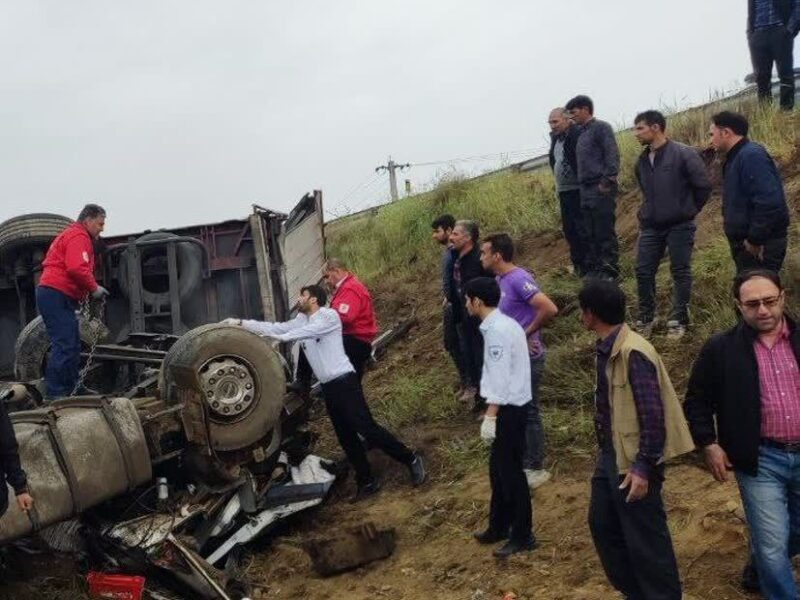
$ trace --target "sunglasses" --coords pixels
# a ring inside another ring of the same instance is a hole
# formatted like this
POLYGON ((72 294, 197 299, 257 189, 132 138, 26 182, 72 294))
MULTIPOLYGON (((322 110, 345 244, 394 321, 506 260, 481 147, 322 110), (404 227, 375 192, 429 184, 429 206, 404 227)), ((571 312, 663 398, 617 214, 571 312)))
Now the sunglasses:
POLYGON ((778 295, 760 299, 749 300, 744 302, 740 302, 740 306, 749 310, 756 310, 760 308, 762 304, 767 308, 773 308, 779 303, 783 296, 783 293, 778 295))

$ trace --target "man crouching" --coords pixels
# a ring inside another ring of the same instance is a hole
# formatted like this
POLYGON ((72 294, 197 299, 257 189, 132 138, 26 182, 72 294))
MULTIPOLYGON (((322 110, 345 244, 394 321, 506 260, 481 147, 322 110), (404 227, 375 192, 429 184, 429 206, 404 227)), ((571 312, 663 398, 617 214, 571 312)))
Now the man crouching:
POLYGON ((480 544, 493 544, 504 540, 508 542, 493 552, 496 557, 505 558, 514 553, 533 550, 536 544, 532 531, 532 514, 530 493, 523 468, 523 461, 528 404, 531 400, 530 363, 527 339, 524 330, 516 321, 496 310, 500 299, 500 288, 494 279, 482 277, 469 281, 465 286, 466 307, 469 314, 481 320, 480 330, 484 339, 484 356, 480 388, 488 406, 481 428, 481 438, 492 443, 490 458, 490 480, 492 493, 488 529, 474 536, 480 544))

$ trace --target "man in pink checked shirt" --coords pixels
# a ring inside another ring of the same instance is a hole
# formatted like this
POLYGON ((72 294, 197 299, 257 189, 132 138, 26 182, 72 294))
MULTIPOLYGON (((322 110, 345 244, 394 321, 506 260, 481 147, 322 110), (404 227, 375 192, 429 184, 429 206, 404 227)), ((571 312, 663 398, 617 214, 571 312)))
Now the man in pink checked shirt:
POLYGON ((733 292, 742 320, 734 327, 711 338, 702 349, 692 369, 684 409, 696 445, 703 449, 708 466, 716 481, 725 482, 732 469, 738 484, 750 530, 752 553, 762 594, 771 600, 796 600, 798 592, 790 557, 800 552, 800 398, 800 334, 794 321, 785 314, 785 295, 779 276, 768 269, 741 272, 734 280, 733 292))

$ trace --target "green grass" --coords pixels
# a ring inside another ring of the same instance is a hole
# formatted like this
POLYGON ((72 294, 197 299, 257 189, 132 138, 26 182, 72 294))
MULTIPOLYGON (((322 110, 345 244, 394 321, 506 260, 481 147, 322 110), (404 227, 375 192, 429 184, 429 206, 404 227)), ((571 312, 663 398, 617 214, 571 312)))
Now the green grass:
POLYGON ((392 428, 398 428, 416 424, 443 421, 453 417, 463 411, 463 406, 459 404, 452 390, 452 375, 441 369, 432 369, 419 372, 409 372, 399 373, 392 381, 391 391, 374 400, 372 405, 382 421, 392 428))

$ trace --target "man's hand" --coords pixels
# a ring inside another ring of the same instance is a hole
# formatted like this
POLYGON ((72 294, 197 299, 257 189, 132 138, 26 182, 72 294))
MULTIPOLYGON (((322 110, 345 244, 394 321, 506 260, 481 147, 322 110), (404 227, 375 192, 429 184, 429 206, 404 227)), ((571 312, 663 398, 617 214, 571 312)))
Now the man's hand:
POLYGON ((99 300, 106 296, 110 295, 109 294, 108 290, 102 286, 98 286, 91 294, 92 298, 96 300, 99 300))
POLYGON ((33 497, 27 492, 24 492, 16 496, 17 504, 22 512, 27 512, 33 507, 34 501, 33 497))
POLYGON ((635 501, 640 500, 647 495, 649 488, 649 483, 648 479, 637 474, 629 470, 619 488, 621 490, 629 486, 631 487, 625 501, 629 503, 635 501))
POLYGON ((541 351, 541 343, 539 339, 537 339, 533 332, 527 335, 527 342, 529 353, 530 355, 534 356, 538 355, 541 351))
POLYGON ((491 442, 495 439, 496 435, 496 417, 490 416, 484 416, 481 426, 480 431, 480 438, 487 442, 491 442))
POLYGON ((720 482, 726 482, 728 479, 728 470, 732 470, 733 466, 729 460, 726 453, 719 444, 714 443, 709 445, 704 448, 705 461, 714 478, 720 482))
POLYGON ((241 319, 235 318, 225 318, 221 323, 225 325, 234 326, 241 326, 241 319))
POLYGON ((759 260, 763 262, 764 246, 762 245, 755 245, 746 240, 744 242, 744 247, 747 252, 751 254, 759 260))

